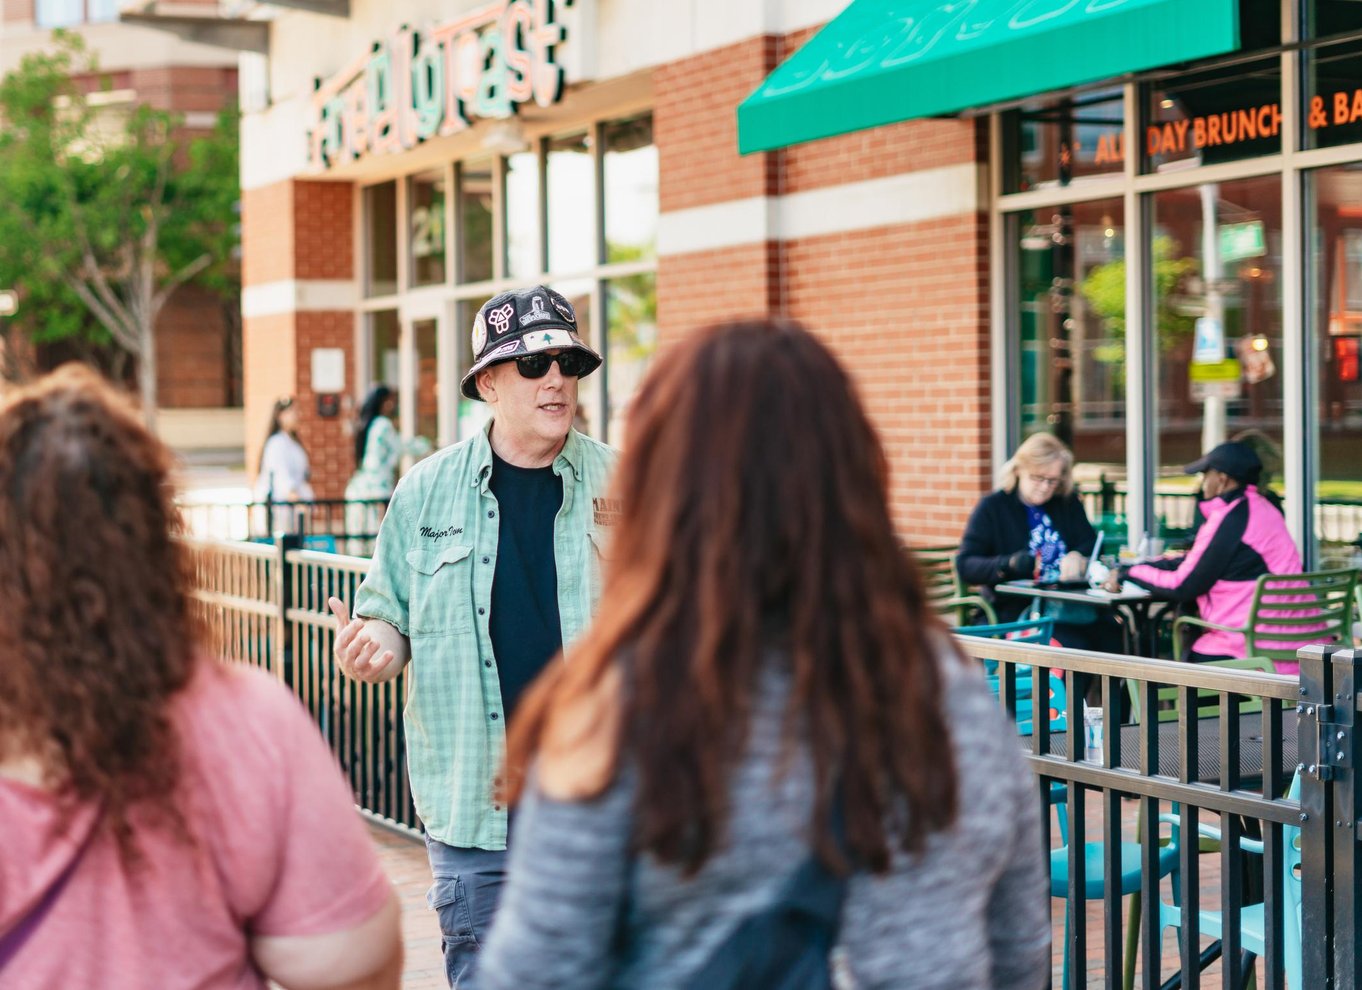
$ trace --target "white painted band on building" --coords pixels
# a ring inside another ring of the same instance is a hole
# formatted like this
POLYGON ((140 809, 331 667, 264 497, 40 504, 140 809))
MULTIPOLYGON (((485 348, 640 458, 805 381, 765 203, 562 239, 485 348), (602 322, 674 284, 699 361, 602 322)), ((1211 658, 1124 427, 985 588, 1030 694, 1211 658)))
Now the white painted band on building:
POLYGON ((298 312, 343 311, 355 309, 360 300, 357 282, 350 280, 281 280, 279 281, 244 287, 242 293, 242 314, 245 319, 298 312))
POLYGON ((773 197, 757 197, 662 213, 659 219, 658 246, 659 255, 676 255, 775 240, 792 240, 910 223, 977 212, 986 200, 981 184, 987 179, 984 168, 973 162, 773 197))

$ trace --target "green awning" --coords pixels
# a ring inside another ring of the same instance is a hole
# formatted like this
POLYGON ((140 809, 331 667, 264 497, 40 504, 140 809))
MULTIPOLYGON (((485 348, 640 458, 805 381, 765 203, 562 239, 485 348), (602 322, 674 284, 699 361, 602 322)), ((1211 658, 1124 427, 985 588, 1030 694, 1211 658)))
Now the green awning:
POLYGON ((849 6, 772 73, 738 108, 739 150, 745 154, 908 119, 952 113, 1235 50, 1239 43, 1238 0, 888 0, 852 0, 849 6))

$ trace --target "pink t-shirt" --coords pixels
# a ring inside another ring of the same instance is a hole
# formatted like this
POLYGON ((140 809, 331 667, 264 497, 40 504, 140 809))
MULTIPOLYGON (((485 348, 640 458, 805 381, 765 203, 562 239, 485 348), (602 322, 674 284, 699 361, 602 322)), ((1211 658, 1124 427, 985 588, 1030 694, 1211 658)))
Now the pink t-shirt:
MULTIPOLYGON (((192 847, 162 829, 136 829, 144 857, 139 869, 126 869, 107 830, 93 840, 48 914, 0 976, 6 990, 89 987, 111 990, 259 988, 265 985, 248 952, 250 935, 314 935, 346 930, 372 917, 385 903, 391 888, 334 760, 305 711, 281 685, 254 669, 220 667, 208 660, 172 708, 183 747, 182 797, 196 841, 192 847)), ((0 934, 11 929, 59 878, 93 822, 93 809, 83 810, 64 838, 49 835, 57 810, 49 793, 0 777, 0 934)))

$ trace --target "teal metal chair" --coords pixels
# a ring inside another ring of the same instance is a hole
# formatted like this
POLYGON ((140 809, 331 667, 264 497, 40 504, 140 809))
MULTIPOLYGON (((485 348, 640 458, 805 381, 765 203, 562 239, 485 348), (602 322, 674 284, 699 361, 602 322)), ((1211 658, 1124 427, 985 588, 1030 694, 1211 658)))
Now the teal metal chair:
MULTIPOLYGON (((1005 640, 1017 643, 1032 643, 1049 644, 1053 635, 1054 620, 1049 618, 1004 623, 955 627, 954 632, 959 635, 1005 640)), ((1015 718, 1020 735, 1027 736, 1033 735, 1033 711, 1032 668, 1028 665, 1017 665, 1015 672, 1016 704, 1015 718)), ((1063 732, 1067 727, 1067 692, 1064 681, 1052 671, 1049 675, 1048 712, 1052 732, 1063 732)), ((997 660, 982 659, 989 685, 995 696, 1001 696, 997 660)))
MULTIPOLYGON (((1302 958, 1301 900, 1302 894, 1300 828, 1292 826, 1283 826, 1283 939, 1282 954, 1287 985, 1292 990, 1304 990, 1301 974, 1302 958)), ((1263 903, 1244 906, 1240 911, 1240 937, 1244 950, 1254 956, 1265 955, 1268 923, 1263 903)), ((1223 911, 1203 910, 1198 913, 1200 935, 1207 939, 1220 939, 1223 935, 1224 921, 1223 911)), ((1182 911, 1178 905, 1161 902, 1159 908, 1161 932, 1168 927, 1182 928, 1182 911)), ((1261 856, 1264 851, 1264 842, 1242 837, 1239 841, 1241 850, 1261 856)), ((1220 829, 1203 823, 1198 829, 1200 836, 1220 842, 1222 836, 1220 829)), ((1300 779, 1298 771, 1294 776, 1287 797, 1299 800, 1300 779)), ((1160 820, 1177 825, 1180 819, 1173 815, 1160 815, 1160 820)))

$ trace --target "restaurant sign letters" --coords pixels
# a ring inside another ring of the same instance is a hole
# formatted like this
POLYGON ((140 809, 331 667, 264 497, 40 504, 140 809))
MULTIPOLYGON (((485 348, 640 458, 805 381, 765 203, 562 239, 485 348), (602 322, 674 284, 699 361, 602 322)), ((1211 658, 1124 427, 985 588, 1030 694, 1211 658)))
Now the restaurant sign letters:
MULTIPOLYGON (((1283 120, 1278 103, 1268 103, 1256 107, 1236 109, 1150 124, 1145 130, 1145 151, 1151 156, 1176 156, 1210 147, 1231 145, 1244 141, 1278 137, 1283 120)), ((1355 124, 1362 120, 1362 87, 1350 92, 1342 91, 1326 96, 1312 96, 1307 112, 1306 125, 1312 130, 1355 124)), ((1125 142, 1119 130, 1099 134, 1093 160, 1096 164, 1118 164, 1124 160, 1125 142)))
POLYGON ((531 101, 546 107, 561 99, 565 74, 555 51, 565 38, 567 30, 558 19, 555 0, 499 0, 427 31, 403 27, 327 80, 317 80, 309 111, 309 159, 320 170, 369 155, 399 152, 436 136, 453 134, 469 128, 475 118, 508 118, 520 105, 531 101))

